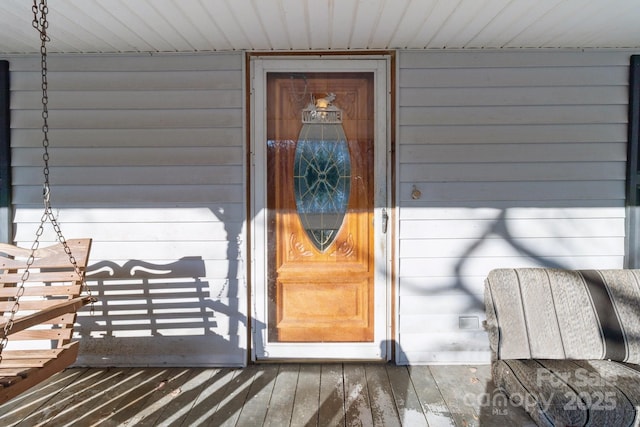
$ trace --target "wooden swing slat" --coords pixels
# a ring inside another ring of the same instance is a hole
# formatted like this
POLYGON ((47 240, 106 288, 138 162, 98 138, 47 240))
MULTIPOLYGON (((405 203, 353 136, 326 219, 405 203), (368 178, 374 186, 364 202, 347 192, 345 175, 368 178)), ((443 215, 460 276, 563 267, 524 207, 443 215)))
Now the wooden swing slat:
POLYGON ((14 375, 20 375, 12 372, 19 370, 23 370, 27 368, 37 368, 42 367, 50 360, 54 359, 55 357, 49 358, 35 358, 15 359, 3 361, 3 367, 0 371, 0 374, 7 375, 7 376, 14 375))
MULTIPOLYGON (((76 295, 80 293, 81 289, 81 285, 76 285, 74 286, 36 286, 25 288, 22 297, 37 296, 72 295, 76 295)), ((7 287, 5 288, 0 288, 0 298, 13 298, 16 294, 16 287, 7 287)), ((0 283, 7 283, 0 278, 0 283)))
POLYGON ((3 360, 25 359, 34 358, 42 358, 51 359, 57 357, 59 353, 64 350, 61 348, 54 349, 32 350, 7 350, 3 351, 2 356, 3 360))
MULTIPOLYGON (((26 261, 31 254, 31 250, 4 243, 0 243, 0 269, 5 270, 23 270, 26 265, 26 261)), ((31 267, 36 269, 47 268, 65 268, 69 262, 69 258, 64 249, 61 252, 55 245, 36 250, 34 262, 31 267)), ((77 239, 73 244, 72 253, 79 265, 86 265, 88 258, 91 241, 88 239, 77 239)), ((72 242, 67 241, 68 245, 72 242)))
MULTIPOLYGON (((29 278, 28 281, 34 283, 38 282, 51 283, 56 287, 55 283, 60 282, 65 283, 82 280, 75 271, 46 271, 30 270, 29 278)), ((11 270, 0 274, 0 281, 3 283, 20 283, 22 279, 22 272, 15 272, 15 270, 11 270)), ((69 262, 68 257, 66 262, 69 262)))
MULTIPOLYGON (((28 312, 33 311, 45 311, 57 305, 61 301, 66 301, 61 299, 44 299, 36 300, 20 299, 20 311, 28 312)), ((0 301, 0 312, 9 312, 13 306, 13 301, 0 301)))
POLYGON ((22 275, 14 270, 25 269, 26 261, 22 260, 19 266, 13 258, 23 258, 31 251, 0 243, 0 269, 4 270, 0 277, 0 313, 5 317, 0 320, 0 339, 5 337, 4 327, 15 302, 11 300, 21 283, 24 290, 21 296, 18 309, 7 337, 14 350, 4 350, 1 355, 0 364, 0 404, 14 397, 67 367, 75 361, 79 347, 77 342, 71 342, 77 310, 92 301, 92 297, 80 296, 83 275, 87 265, 91 243, 91 239, 75 239, 67 242, 82 275, 76 272, 61 243, 37 251, 35 260, 30 269, 45 266, 56 271, 38 272, 31 273, 26 281, 22 285, 22 275), (26 339, 38 350, 19 349, 19 342, 26 339), (55 282, 55 285, 43 286, 43 282, 55 282))
MULTIPOLYGON (((44 325, 61 325, 59 324, 71 325, 75 320, 75 313, 67 313, 65 315, 53 318, 49 320, 44 320, 39 324, 44 325)), ((5 324, 3 323, 7 320, 5 317, 5 320, 0 321, 0 325, 5 324)))
MULTIPOLYGON (((83 306, 91 302, 91 297, 78 297, 73 299, 58 303, 43 310, 15 319, 9 335, 14 335, 28 328, 45 323, 47 321, 56 318, 61 318, 62 315, 70 313, 74 313, 83 306)), ((0 324, 0 339, 4 338, 4 322, 0 324)))
POLYGON ((64 315, 50 320, 45 320, 41 323, 44 325, 49 324, 55 325, 62 324, 66 324, 70 325, 74 323, 75 321, 75 313, 68 313, 64 315))
POLYGON ((30 329, 28 330, 10 334, 11 341, 22 340, 22 341, 33 340, 62 340, 67 341, 71 339, 73 331, 69 326, 65 328, 47 329, 36 329, 38 330, 30 329))
POLYGON ((19 375, 8 375, 4 376, 2 368, 0 366, 0 404, 17 396, 23 392, 33 387, 57 373, 63 370, 76 360, 78 352, 78 342, 73 342, 64 346, 58 356, 45 362, 43 366, 38 368, 29 368, 17 369, 13 372, 19 372, 19 375))

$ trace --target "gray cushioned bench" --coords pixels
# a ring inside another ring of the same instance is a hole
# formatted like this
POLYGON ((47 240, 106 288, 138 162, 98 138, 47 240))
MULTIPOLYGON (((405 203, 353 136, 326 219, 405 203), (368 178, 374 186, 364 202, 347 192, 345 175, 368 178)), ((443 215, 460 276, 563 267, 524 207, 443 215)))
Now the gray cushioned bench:
POLYGON ((512 404, 523 407, 539 426, 640 426, 640 300, 640 270, 585 270, 579 271, 539 268, 519 269, 498 269, 490 272, 485 283, 486 324, 492 355, 492 374, 495 385, 509 397, 512 404))

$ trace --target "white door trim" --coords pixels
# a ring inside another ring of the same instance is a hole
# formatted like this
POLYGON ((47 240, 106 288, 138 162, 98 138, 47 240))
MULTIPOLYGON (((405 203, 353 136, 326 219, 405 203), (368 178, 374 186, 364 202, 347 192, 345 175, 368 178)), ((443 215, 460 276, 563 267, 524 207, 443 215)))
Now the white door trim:
POLYGON ((390 56, 348 56, 260 57, 251 57, 250 67, 251 77, 250 107, 251 193, 251 281, 252 285, 251 304, 252 317, 251 328, 252 349, 251 356, 253 361, 293 359, 308 360, 389 360, 391 353, 391 259, 390 255, 392 226, 389 222, 387 231, 383 233, 383 214, 392 215, 389 201, 390 139, 390 56), (374 245, 375 250, 374 301, 374 342, 368 343, 268 343, 268 335, 267 240, 266 208, 267 204, 266 137, 266 77, 268 72, 370 72, 374 73, 375 109, 375 158, 374 245))

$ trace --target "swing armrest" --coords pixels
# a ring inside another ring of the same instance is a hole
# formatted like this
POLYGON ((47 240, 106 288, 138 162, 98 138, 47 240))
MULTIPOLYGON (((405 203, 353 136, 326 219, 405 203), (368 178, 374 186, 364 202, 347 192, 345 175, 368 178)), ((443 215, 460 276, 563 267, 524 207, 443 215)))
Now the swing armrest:
POLYGON ((7 323, 7 321, 0 323, 0 339, 2 339, 13 334, 27 329, 33 326, 38 325, 65 314, 75 312, 85 305, 96 301, 96 299, 88 296, 81 296, 69 300, 65 300, 59 303, 34 313, 15 319, 11 329, 8 334, 5 334, 4 328, 7 323))

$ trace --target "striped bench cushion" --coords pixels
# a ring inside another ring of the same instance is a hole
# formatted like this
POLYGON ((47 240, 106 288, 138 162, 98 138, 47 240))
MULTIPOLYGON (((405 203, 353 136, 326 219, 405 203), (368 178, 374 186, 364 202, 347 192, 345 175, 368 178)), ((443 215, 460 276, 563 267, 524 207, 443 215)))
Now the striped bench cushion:
POLYGON ((606 359, 640 364, 640 270, 587 270, 579 271, 538 268, 521 269, 498 269, 490 272, 485 282, 486 325, 493 359, 606 359))
POLYGON ((640 366, 612 361, 596 360, 589 361, 555 360, 539 360, 496 360, 492 366, 492 377, 497 388, 505 392, 509 399, 508 405, 523 407, 539 426, 591 426, 595 427, 610 426, 622 427, 638 425, 640 418, 640 366))

